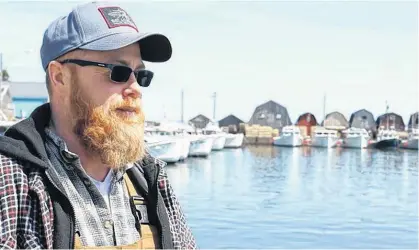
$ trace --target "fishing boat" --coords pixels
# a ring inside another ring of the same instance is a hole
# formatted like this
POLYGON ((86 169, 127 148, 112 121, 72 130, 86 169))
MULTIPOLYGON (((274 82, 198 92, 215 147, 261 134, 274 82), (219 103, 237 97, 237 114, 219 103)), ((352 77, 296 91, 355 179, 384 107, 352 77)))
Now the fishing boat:
POLYGON ((146 142, 147 150, 152 156, 168 163, 174 163, 179 161, 181 156, 181 147, 179 146, 179 142, 176 140, 152 140, 156 138, 152 138, 150 141, 150 137, 145 140, 146 142))
POLYGON ((212 150, 217 151, 217 150, 221 150, 224 148, 226 141, 226 137, 224 132, 222 132, 221 128, 215 123, 209 122, 206 126, 202 131, 203 134, 213 139, 212 150))
POLYGON ((322 127, 317 127, 312 138, 311 146, 313 147, 332 148, 336 147, 339 143, 340 139, 336 130, 329 130, 322 127))
POLYGON ((185 152, 185 144, 190 142, 186 139, 175 136, 175 131, 167 128, 164 129, 156 127, 146 127, 144 138, 151 154, 157 158, 169 163, 173 163, 186 158, 189 150, 189 144, 187 144, 186 153, 185 152))
POLYGON ((396 148, 400 145, 401 141, 397 132, 394 128, 395 127, 391 127, 388 129, 379 129, 377 136, 377 139, 373 146, 378 149, 392 148, 396 148))
POLYGON ((407 149, 414 149, 418 150, 419 142, 419 129, 411 129, 413 130, 408 133, 408 138, 407 140, 402 142, 401 147, 407 149))
POLYGON ((244 135, 243 133, 234 134, 228 133, 225 134, 226 139, 225 146, 223 147, 228 148, 239 148, 241 147, 243 143, 244 135))
POLYGON ((344 139, 343 140, 342 147, 347 148, 367 148, 369 144, 370 139, 371 139, 369 134, 366 129, 362 128, 356 128, 352 127, 348 129, 343 131, 342 131, 344 139))
POLYGON ((297 147, 302 145, 303 139, 300 130, 301 129, 297 126, 284 126, 279 136, 273 138, 273 144, 277 146, 293 147, 297 147))

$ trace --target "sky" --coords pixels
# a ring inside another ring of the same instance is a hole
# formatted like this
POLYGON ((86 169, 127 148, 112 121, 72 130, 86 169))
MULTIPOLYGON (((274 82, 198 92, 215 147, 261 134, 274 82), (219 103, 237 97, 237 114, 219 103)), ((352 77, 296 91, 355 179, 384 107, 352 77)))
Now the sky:
MULTIPOLYGON (((181 91, 184 91, 184 117, 189 120, 200 113, 213 118, 213 93, 217 92, 216 107, 216 121, 232 113, 247 123, 257 106, 271 100, 286 107, 293 122, 303 113, 312 112, 320 122, 323 117, 323 100, 326 93, 326 113, 337 111, 343 113, 348 120, 353 112, 364 108, 372 112, 375 117, 384 113, 388 101, 390 111, 401 114, 406 124, 411 113, 418 111, 418 3, 414 1, 321 1, 295 1, 291 2, 275 1, 118 1, 128 12, 142 31, 163 33, 170 38, 173 48, 173 56, 168 63, 146 63, 146 67, 156 74, 150 87, 143 89, 143 101, 147 120, 179 120, 181 116, 181 91)), ((41 66, 39 51, 41 46, 43 33, 50 22, 59 16, 68 13, 79 1, 8 1, 0 0, 0 51, 3 55, 3 65, 9 72, 11 81, 44 81, 45 73, 41 66)))

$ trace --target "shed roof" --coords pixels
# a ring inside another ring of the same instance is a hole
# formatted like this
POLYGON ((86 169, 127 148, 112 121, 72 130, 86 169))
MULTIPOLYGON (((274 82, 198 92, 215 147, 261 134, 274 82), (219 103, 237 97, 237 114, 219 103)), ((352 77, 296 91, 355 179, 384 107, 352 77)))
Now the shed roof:
POLYGON ((408 124, 408 128, 418 128, 419 126, 419 112, 416 112, 412 114, 411 113, 408 124))
POLYGON ((292 124, 288 113, 287 108, 274 101, 270 100, 270 101, 264 103, 256 107, 249 122, 250 125, 257 124, 264 126, 268 126, 279 129, 282 129, 282 127, 292 124))
POLYGON ((218 122, 220 126, 231 125, 235 124, 244 123, 243 121, 234 115, 232 114, 231 114, 226 117, 218 121, 218 122))
POLYGON ((325 127, 335 128, 339 129, 343 129, 349 127, 349 124, 346 118, 342 113, 335 111, 336 112, 332 112, 326 115, 325 119, 323 120, 321 125, 325 127))
POLYGON ((364 128, 368 130, 370 130, 374 132, 376 131, 376 127, 374 115, 369 111, 365 109, 361 109, 351 114, 349 121, 349 126, 351 127, 360 128, 364 128))
POLYGON ((398 114, 393 112, 389 112, 381 115, 377 118, 376 123, 377 127, 382 127, 386 128, 394 126, 395 130, 400 131, 404 131, 405 129, 405 124, 401 115, 398 114))

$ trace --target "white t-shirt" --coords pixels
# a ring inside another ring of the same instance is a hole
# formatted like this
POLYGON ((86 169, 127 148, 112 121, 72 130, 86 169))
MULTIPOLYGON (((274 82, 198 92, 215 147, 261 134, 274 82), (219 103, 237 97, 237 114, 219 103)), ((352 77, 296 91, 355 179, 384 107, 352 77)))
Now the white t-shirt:
POLYGON ((102 195, 108 207, 108 210, 110 207, 110 203, 109 205, 110 199, 109 199, 111 188, 111 183, 113 175, 113 171, 109 169, 108 173, 103 182, 98 181, 93 178, 89 176, 89 177, 98 189, 102 195))
MULTIPOLYGON (((98 189, 102 195, 108 207, 109 210, 110 206, 110 203, 109 205, 110 200, 111 184, 112 179, 114 174, 113 170, 110 169, 108 173, 103 182, 98 181, 93 178, 90 175, 89 177, 98 189)), ((127 164, 126 169, 127 170, 134 166, 132 165, 134 164, 127 164)))

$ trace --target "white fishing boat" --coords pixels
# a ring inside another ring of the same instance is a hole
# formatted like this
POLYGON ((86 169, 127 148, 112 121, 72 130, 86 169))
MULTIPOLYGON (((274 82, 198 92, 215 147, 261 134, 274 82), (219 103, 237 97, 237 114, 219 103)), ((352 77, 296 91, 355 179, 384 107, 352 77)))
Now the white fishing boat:
POLYGON ((158 141, 155 137, 149 137, 145 139, 146 141, 147 150, 152 156, 157 158, 168 163, 174 163, 179 161, 181 156, 181 148, 179 145, 179 141, 175 140, 170 140, 166 139, 158 141))
POLYGON ((182 151, 180 160, 182 161, 188 158, 190 147, 191 141, 188 137, 184 136, 187 134, 186 130, 192 130, 189 128, 187 128, 183 125, 177 127, 177 131, 175 133, 175 137, 176 139, 181 141, 182 145, 182 151))
POLYGON ((212 149, 213 138, 205 136, 201 132, 189 125, 176 122, 161 122, 160 126, 156 127, 159 133, 169 138, 174 138, 182 143, 183 147, 182 154, 183 158, 187 158, 185 157, 187 151, 187 156, 198 156, 205 157, 209 155, 212 149))
POLYGON ((224 148, 237 148, 241 147, 243 143, 244 135, 243 133, 233 134, 227 133, 225 134, 226 140, 224 148))
POLYGON ((182 146, 181 155, 180 159, 181 161, 185 160, 188 156, 189 154, 190 144, 190 140, 187 138, 179 137, 181 138, 177 138, 180 142, 181 140, 182 146))
POLYGON ((366 129, 362 128, 354 128, 352 127, 348 129, 343 131, 342 130, 344 137, 342 147, 347 148, 367 148, 369 144, 370 139, 371 139, 369 134, 366 129))
POLYGON ((414 149, 418 150, 419 142, 419 129, 411 129, 413 130, 408 133, 408 139, 402 143, 401 147, 407 149, 414 149))
POLYGON ((190 141, 189 154, 187 155, 191 156, 195 156, 206 157, 211 153, 212 149, 213 142, 213 138, 200 135, 195 135, 194 134, 187 136, 190 141))
POLYGON ((181 154, 179 160, 184 160, 188 157, 190 145, 190 141, 188 137, 184 136, 186 130, 191 130, 190 128, 183 124, 175 122, 163 122, 158 126, 154 127, 154 130, 153 135, 162 138, 171 140, 175 140, 178 142, 178 146, 182 149, 180 149, 181 154))
POLYGON ((340 139, 336 130, 329 130, 321 127, 317 127, 315 131, 312 139, 312 143, 311 146, 315 147, 332 148, 336 147, 338 144, 340 139))
POLYGON ((226 137, 224 131, 223 133, 219 126, 214 123, 211 122, 207 124, 207 125, 202 131, 203 134, 213 139, 212 150, 221 150, 224 148, 226 141, 226 137))
POLYGON ((295 126, 284 126, 279 136, 273 138, 273 144, 277 146, 293 147, 297 147, 302 145, 303 140, 299 127, 295 126))
POLYGON ((226 139, 225 135, 219 134, 211 134, 213 135, 208 135, 213 138, 213 141, 212 150, 222 150, 225 146, 226 139))

